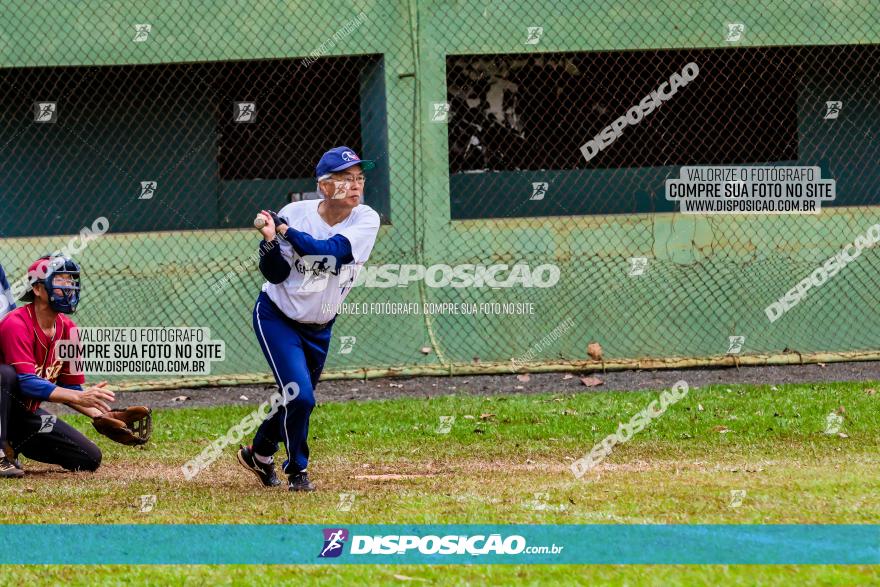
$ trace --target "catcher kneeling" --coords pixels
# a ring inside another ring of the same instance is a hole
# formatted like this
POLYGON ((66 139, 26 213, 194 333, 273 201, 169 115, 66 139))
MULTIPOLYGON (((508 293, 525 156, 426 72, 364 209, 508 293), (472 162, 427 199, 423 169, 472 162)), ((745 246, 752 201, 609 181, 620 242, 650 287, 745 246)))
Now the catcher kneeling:
POLYGON ((77 340, 76 324, 66 315, 75 312, 80 298, 80 267, 74 260, 63 256, 45 256, 33 263, 27 272, 31 288, 20 298, 28 303, 6 314, 0 322, 0 477, 10 478, 21 477, 25 474, 15 455, 20 454, 36 461, 59 465, 68 470, 96 471, 103 457, 98 447, 84 435, 55 416, 40 408, 42 401, 62 403, 92 418, 95 429, 117 442, 130 445, 147 443, 151 430, 151 413, 145 406, 112 411, 108 404, 116 399, 104 381, 83 390, 84 374, 75 372, 69 362, 56 359, 56 344, 60 341, 77 340))

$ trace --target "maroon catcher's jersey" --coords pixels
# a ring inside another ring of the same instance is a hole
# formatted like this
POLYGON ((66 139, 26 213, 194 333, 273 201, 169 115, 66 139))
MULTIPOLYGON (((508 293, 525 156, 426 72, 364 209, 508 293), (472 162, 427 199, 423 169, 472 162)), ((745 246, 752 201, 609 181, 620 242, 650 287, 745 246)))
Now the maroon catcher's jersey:
MULTIPOLYGON (((0 320, 0 364, 9 364, 20 374, 33 374, 59 386, 83 385, 85 381, 84 374, 75 374, 71 372, 70 362, 57 360, 55 356, 55 344, 61 340, 70 340, 76 336, 76 324, 67 316, 59 313, 56 317, 54 338, 50 339, 39 326, 33 305, 30 303, 14 310, 0 320)), ((42 401, 30 398, 22 398, 26 403, 26 408, 33 412, 39 407, 42 401)))

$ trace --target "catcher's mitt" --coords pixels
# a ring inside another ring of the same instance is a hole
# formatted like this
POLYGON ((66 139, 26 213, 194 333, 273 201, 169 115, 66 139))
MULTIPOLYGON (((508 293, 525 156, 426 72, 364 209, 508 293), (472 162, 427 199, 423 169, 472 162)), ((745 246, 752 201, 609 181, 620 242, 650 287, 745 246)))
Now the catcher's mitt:
POLYGON ((93 418, 92 422, 95 429, 101 434, 120 444, 129 445, 142 445, 147 443, 150 438, 152 430, 152 421, 150 408, 143 406, 137 406, 114 410, 93 418))

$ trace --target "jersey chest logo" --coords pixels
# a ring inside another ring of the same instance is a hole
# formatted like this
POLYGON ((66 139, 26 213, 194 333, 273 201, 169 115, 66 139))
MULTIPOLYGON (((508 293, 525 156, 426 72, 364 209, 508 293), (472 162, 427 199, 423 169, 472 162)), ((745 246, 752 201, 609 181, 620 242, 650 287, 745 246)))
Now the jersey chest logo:
POLYGON ((35 371, 37 376, 47 380, 51 382, 55 382, 62 368, 62 364, 59 360, 45 367, 39 365, 35 371))

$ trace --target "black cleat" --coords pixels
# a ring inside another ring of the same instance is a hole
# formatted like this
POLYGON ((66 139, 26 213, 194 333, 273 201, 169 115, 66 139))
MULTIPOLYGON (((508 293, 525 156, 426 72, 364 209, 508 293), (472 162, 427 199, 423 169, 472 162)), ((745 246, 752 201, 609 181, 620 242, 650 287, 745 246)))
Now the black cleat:
POLYGON ((302 472, 289 475, 288 490, 291 491, 306 491, 308 492, 315 491, 316 488, 314 484, 310 482, 307 472, 303 471, 302 472))
POLYGON ((0 478, 22 478, 25 474, 23 470, 17 466, 5 456, 0 457, 0 478))
POLYGON ((280 485, 281 481, 276 476, 274 463, 265 464, 256 460, 255 455, 251 446, 245 447, 241 446, 237 454, 237 459, 242 466, 256 475, 264 487, 274 487, 280 485))
POLYGON ((0 448, 2 451, 12 463, 16 467, 19 469, 24 470, 15 452, 7 440, 4 445, 5 446, 0 446, 0 448))

